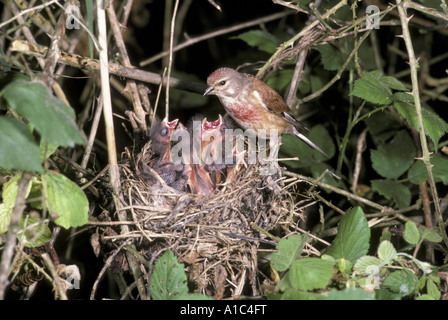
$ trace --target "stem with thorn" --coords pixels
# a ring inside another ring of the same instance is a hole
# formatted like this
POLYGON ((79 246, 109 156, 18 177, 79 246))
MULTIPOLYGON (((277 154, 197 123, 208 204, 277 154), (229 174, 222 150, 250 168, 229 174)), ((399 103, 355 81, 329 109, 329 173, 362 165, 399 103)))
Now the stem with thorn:
POLYGON ((411 37, 408 26, 408 20, 406 12, 407 1, 397 0, 399 14, 403 33, 403 37, 409 58, 409 64, 411 73, 412 93, 414 100, 419 128, 420 141, 422 150, 422 157, 421 159, 424 163, 426 167, 428 175, 428 181, 430 186, 434 204, 435 212, 441 234, 446 245, 448 246, 448 238, 440 207, 439 199, 432 170, 433 165, 431 164, 430 157, 430 153, 428 149, 424 125, 423 122, 421 102, 420 101, 419 86, 417 70, 418 66, 418 62, 415 56, 411 37))

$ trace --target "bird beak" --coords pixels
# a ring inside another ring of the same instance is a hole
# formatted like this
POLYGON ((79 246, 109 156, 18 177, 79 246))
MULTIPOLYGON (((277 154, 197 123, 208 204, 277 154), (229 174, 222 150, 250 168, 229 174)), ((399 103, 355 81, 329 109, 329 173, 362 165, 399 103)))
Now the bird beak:
POLYGON ((168 117, 166 117, 162 120, 162 124, 167 127, 171 135, 172 133, 175 129, 179 121, 180 120, 176 119, 172 121, 168 121, 168 117))
POLYGON ((201 128, 203 131, 205 127, 206 127, 208 123, 206 116, 202 121, 201 124, 201 128))
POLYGON ((204 96, 209 94, 210 92, 214 90, 214 87, 213 86, 209 86, 206 90, 203 95, 204 95, 204 96))
POLYGON ((162 123, 171 129, 174 129, 177 125, 179 121, 180 120, 176 119, 172 121, 168 121, 168 117, 165 117, 162 121, 162 123))

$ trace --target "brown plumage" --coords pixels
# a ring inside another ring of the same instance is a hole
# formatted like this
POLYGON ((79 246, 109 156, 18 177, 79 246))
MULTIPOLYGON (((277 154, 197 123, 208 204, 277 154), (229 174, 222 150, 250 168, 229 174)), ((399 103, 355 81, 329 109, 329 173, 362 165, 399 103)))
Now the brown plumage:
POLYGON ((259 135, 263 133, 268 137, 286 134, 295 135, 315 150, 317 150, 328 157, 322 150, 303 134, 309 130, 293 116, 289 107, 278 93, 268 85, 249 74, 239 72, 230 68, 220 68, 211 74, 207 80, 208 87, 203 95, 216 95, 230 116, 244 129, 252 129, 259 135))

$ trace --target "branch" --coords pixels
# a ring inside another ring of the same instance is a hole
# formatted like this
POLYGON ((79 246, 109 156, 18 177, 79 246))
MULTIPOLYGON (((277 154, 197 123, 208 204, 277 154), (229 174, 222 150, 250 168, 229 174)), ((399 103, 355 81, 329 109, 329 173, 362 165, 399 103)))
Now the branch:
MULTIPOLYGON (((122 192, 121 190, 120 175, 117 158, 113 117, 112 105, 109 80, 109 72, 106 21, 106 15, 104 7, 107 1, 103 0, 98 0, 97 10, 98 30, 98 40, 101 48, 100 55, 100 69, 103 106, 103 111, 105 122, 108 154, 109 170, 115 206, 118 212, 119 221, 126 221, 126 212, 118 211, 121 207, 122 192)), ((127 255, 129 266, 132 271, 140 295, 144 300, 146 292, 140 275, 140 271, 134 258, 129 253, 127 255)), ((121 227, 123 234, 129 233, 129 229, 126 224, 121 227)))
MULTIPOLYGON (((205 40, 219 36, 236 31, 254 26, 259 24, 264 23, 284 17, 293 13, 292 11, 285 11, 277 13, 251 21, 239 24, 231 27, 216 31, 200 36, 193 38, 191 38, 184 42, 174 47, 172 51, 173 53, 178 51, 184 48, 205 40)), ((170 54, 169 50, 160 53, 154 56, 140 62, 140 66, 142 67, 152 63, 170 54)))
POLYGON ((410 221, 410 219, 402 215, 402 213, 407 212, 411 210, 415 210, 419 208, 420 204, 418 203, 407 208, 396 210, 386 206, 383 206, 372 201, 362 197, 355 194, 323 182, 319 181, 319 179, 316 179, 299 174, 287 171, 283 171, 285 175, 304 181, 316 186, 330 190, 336 193, 348 198, 359 202, 379 211, 381 216, 393 215, 397 218, 403 221, 410 221))
MULTIPOLYGON (((0 24, 0 29, 2 28, 8 24, 28 13, 44 9, 45 7, 50 6, 59 0, 52 0, 50 1, 45 3, 34 7, 23 10, 18 14, 17 14, 13 17, 12 18, 5 21, 0 24)), ((19 22, 21 25, 20 21, 19 22)))
MULTIPOLYGON (((121 77, 158 85, 162 82, 163 85, 167 85, 166 79, 156 73, 145 71, 140 69, 132 68, 109 62, 108 66, 109 73, 121 77)), ((58 61, 60 63, 64 63, 72 67, 92 71, 100 71, 100 64, 98 60, 89 58, 84 56, 63 51, 61 51, 58 61)), ((16 40, 12 43, 11 50, 40 58, 45 56, 48 50, 47 47, 21 40, 16 40)), ((202 95, 206 88, 206 84, 182 80, 175 78, 170 78, 170 88, 188 91, 200 94, 202 95)))
MULTIPOLYGON (((266 64, 258 71, 257 76, 259 78, 261 77, 281 53, 289 47, 293 46, 294 42, 296 41, 305 35, 318 25, 320 22, 319 20, 315 20, 306 27, 299 33, 292 38, 280 45, 276 52, 272 55, 266 64)), ((326 12, 322 17, 322 19, 326 19, 329 17, 342 7, 347 5, 347 0, 342 0, 337 4, 326 12)))
POLYGON ((174 11, 172 15, 171 26, 170 31, 169 52, 168 64, 167 77, 167 82, 165 100, 165 116, 168 117, 169 113, 169 86, 171 78, 171 72, 173 61, 173 54, 174 36, 174 32, 176 19, 176 15, 178 10, 179 0, 175 1, 174 11))
POLYGON ((419 84, 417 71, 418 67, 418 62, 415 56, 411 37, 408 26, 408 20, 405 8, 404 6, 407 6, 407 2, 402 2, 402 0, 397 0, 399 14, 403 33, 403 37, 408 54, 411 73, 412 93, 414 100, 419 128, 420 141, 422 150, 422 160, 426 166, 428 175, 428 181, 430 186, 434 204, 436 216, 442 237, 446 245, 448 246, 448 238, 440 207, 440 203, 432 171, 433 164, 432 166, 430 159, 430 153, 428 149, 425 130, 423 122, 421 102, 420 103, 419 84))
POLYGON ((30 181, 32 177, 31 173, 24 172, 18 184, 18 190, 14 208, 11 214, 10 219, 10 224, 8 229, 8 233, 5 240, 0 265, 0 300, 4 299, 5 290, 8 284, 8 278, 10 266, 14 253, 14 249, 16 244, 17 238, 17 233, 24 210, 26 206, 25 202, 28 186, 30 181))
MULTIPOLYGON (((132 68, 130 61, 122 35, 115 11, 114 6, 109 6, 106 10, 117 47, 118 47, 123 64, 126 67, 132 68)), ((134 81, 128 81, 125 90, 129 92, 132 98, 134 111, 135 114, 140 127, 143 132, 147 132, 147 127, 145 119, 145 112, 143 109, 137 85, 134 81)))

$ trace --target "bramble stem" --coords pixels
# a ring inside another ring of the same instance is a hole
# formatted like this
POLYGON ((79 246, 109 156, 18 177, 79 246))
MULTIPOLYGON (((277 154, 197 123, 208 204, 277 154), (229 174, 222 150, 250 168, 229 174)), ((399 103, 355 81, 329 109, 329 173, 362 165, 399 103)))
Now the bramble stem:
POLYGON ((430 186, 434 204, 435 212, 441 234, 446 245, 448 246, 448 237, 446 233, 445 226, 441 212, 439 199, 432 171, 433 164, 432 166, 430 159, 430 153, 428 149, 424 125, 423 123, 422 110, 419 91, 419 84, 417 71, 418 67, 418 62, 415 56, 411 37, 408 26, 408 20, 406 12, 407 1, 397 0, 399 14, 403 33, 403 37, 409 58, 409 64, 411 73, 412 93, 414 100, 419 128, 419 133, 422 152, 422 157, 421 159, 424 163, 427 169, 428 177, 428 181, 430 186))

